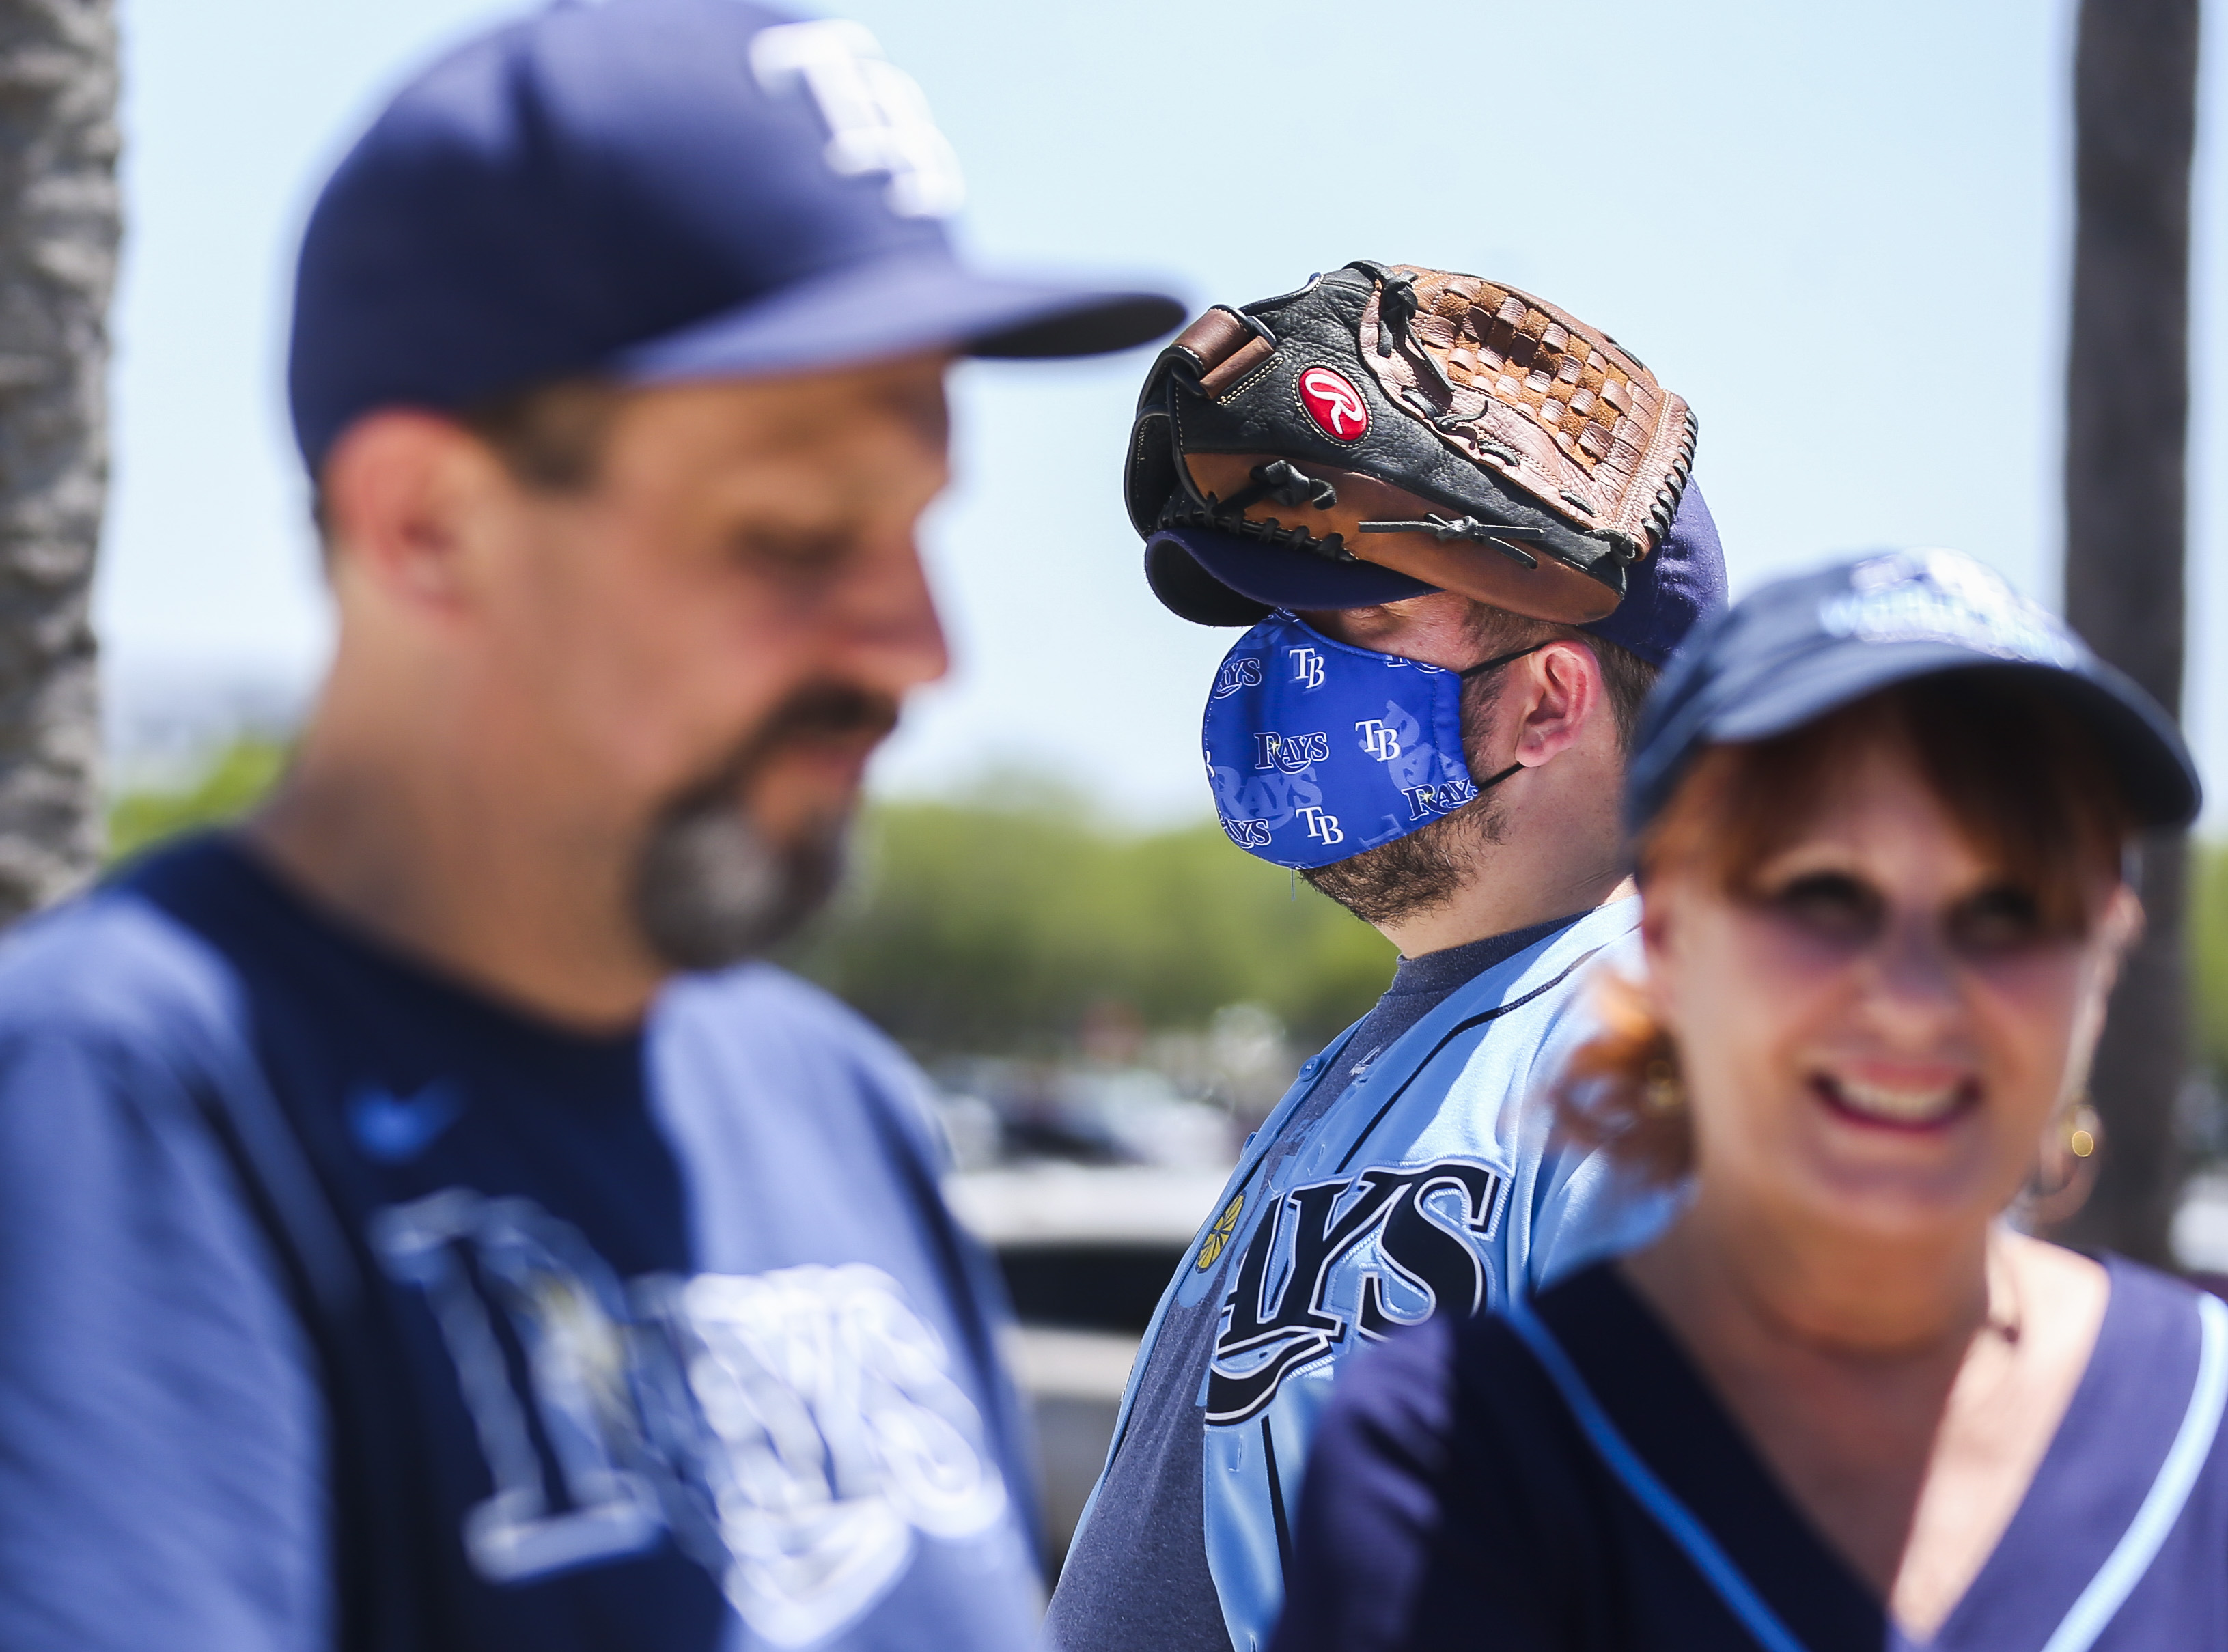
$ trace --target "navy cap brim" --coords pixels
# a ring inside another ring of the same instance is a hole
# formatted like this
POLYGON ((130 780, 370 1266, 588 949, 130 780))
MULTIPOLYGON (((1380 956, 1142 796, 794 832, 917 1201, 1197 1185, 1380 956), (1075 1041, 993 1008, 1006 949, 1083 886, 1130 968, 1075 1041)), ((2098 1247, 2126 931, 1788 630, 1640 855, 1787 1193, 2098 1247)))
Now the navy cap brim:
MULTIPOLYGON (((1431 593, 1437 588, 1402 573, 1367 562, 1343 563, 1210 528, 1173 526, 1157 530, 1148 540, 1144 565, 1148 582, 1164 607, 1193 623, 1217 626, 1251 626, 1276 609, 1300 611, 1360 607, 1431 593)), ((1698 619, 1724 608, 1725 581, 1724 560, 1716 529, 1697 487, 1687 486, 1667 544, 1635 572, 1626 599, 1609 618, 1584 627, 1658 666, 1665 663, 1698 619)))
POLYGON ((1431 593, 1438 589, 1399 572, 1367 562, 1336 562, 1291 547, 1273 545, 1214 529, 1190 527, 1158 528, 1147 541, 1145 560, 1147 579, 1162 604, 1183 618, 1207 625, 1252 625, 1273 610, 1310 611, 1362 607, 1431 593))
POLYGON ((2145 829, 2181 828, 2196 819, 2202 791, 2181 734, 2142 689, 2112 666, 2090 656, 2075 670, 2029 661, 1994 659, 1962 647, 1921 640, 1881 645, 1849 638, 1783 658, 1758 660, 1750 670, 1729 672, 1673 714, 1673 720, 1655 733, 1645 729, 1627 782, 1627 824, 1636 831, 1660 813, 1697 755, 1708 746, 1758 741, 1789 733, 1859 700, 1901 683, 1945 675, 2017 676, 2053 697, 2093 731, 2114 770, 2135 824, 2145 829))
POLYGON ((966 355, 1012 358, 1086 355, 1149 343, 1180 324, 1186 311, 1174 298, 1151 292, 1110 291, 983 275, 941 255, 856 264, 797 280, 759 299, 618 353, 608 368, 629 384, 653 384, 707 378, 771 376, 842 368, 942 349, 966 355))

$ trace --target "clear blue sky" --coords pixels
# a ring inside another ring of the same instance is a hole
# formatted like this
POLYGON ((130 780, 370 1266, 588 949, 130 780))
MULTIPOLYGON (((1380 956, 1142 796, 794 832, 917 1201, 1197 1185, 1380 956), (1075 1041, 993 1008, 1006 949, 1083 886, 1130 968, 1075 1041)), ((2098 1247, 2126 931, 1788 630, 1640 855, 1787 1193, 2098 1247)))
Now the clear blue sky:
MULTIPOLYGON (((1314 0, 1130 0, 1123 5, 861 0, 847 6, 921 82, 967 167, 971 195, 961 234, 985 260, 1163 278, 1194 304, 1259 298, 1358 255, 1475 272, 1536 291, 1631 343, 1700 413, 1700 477, 1724 531, 1737 588, 1839 549, 1901 542, 1969 549, 2056 605, 2071 0, 1880 0, 1860 9, 1761 0, 1376 0, 1364 9, 1314 0)), ((317 182, 387 87, 450 40, 521 8, 484 0, 125 0, 128 245, 116 328, 117 472, 97 612, 117 672, 311 675, 329 635, 278 388, 292 239, 317 182)), ((1145 593, 1115 483, 1143 356, 1072 367, 970 367, 959 378, 961 483, 935 515, 929 537, 960 666, 919 702, 877 773, 885 790, 939 790, 1013 763, 1054 769, 1124 817, 1156 820, 1203 810, 1195 736, 1203 688, 1230 637, 1178 623, 1145 593)), ((2215 301, 2228 234, 2217 131, 2207 119, 2200 155, 2191 727, 2210 777, 2228 789, 2228 666, 2208 641, 2228 619, 2220 471, 2228 451, 2228 334, 2215 301)), ((2220 110, 2228 70, 2209 52, 2206 110, 2220 110)))

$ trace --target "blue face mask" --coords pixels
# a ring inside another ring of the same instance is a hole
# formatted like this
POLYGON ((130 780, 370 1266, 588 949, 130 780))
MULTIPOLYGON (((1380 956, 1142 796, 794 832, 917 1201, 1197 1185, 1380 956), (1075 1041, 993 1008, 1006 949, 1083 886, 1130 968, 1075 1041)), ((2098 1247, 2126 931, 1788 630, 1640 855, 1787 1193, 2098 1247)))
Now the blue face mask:
POLYGON ((1248 631, 1225 658, 1207 707, 1203 731, 1206 761, 1220 823, 1237 845, 1277 865, 1307 869, 1334 863, 1406 835, 1456 810, 1521 768, 1516 764, 1478 784, 1473 781, 1462 751, 1461 704, 1463 680, 1546 646, 1543 641, 1458 672, 1330 640, 1282 611, 1248 631))

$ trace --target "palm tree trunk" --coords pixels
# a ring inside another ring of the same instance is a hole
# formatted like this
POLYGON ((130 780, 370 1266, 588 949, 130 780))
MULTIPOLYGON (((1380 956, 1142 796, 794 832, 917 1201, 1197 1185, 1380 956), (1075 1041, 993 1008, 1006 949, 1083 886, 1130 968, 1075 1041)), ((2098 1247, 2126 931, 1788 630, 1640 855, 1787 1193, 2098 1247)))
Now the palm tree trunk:
POLYGON ((88 599, 106 489, 106 317, 119 237, 117 36, 112 0, 0 0, 0 923, 60 897, 91 878, 100 859, 99 694, 88 599))
MULTIPOLYGON (((2066 426, 2065 590, 2067 618, 2104 658, 2121 667, 2178 715, 2183 683, 2190 181, 2195 121, 2199 0, 2082 0, 2075 55, 2076 213, 2066 426)), ((2066 1238, 2154 1262, 2169 1262, 2168 1231, 2183 1173, 2174 1112, 2187 1066, 2187 983, 2184 957, 2186 840, 2174 833, 2146 842, 2143 890, 2149 926, 2117 989, 2093 1078, 2092 1092, 2105 1122, 2106 1152, 2091 1198, 2065 1228, 2066 1238)))

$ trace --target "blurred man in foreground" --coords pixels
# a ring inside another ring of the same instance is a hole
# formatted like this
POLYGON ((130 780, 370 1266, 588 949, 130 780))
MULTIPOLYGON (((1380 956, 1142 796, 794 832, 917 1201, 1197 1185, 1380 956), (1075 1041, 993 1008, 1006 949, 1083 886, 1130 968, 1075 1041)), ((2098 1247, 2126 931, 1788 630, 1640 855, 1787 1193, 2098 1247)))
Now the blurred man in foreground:
POLYGON ((1180 318, 1167 299, 989 281, 956 264, 940 228, 958 179, 916 91, 852 24, 794 22, 736 0, 617 0, 549 10, 464 48, 406 89, 342 165, 312 215, 300 260, 290 384, 341 620, 337 656, 291 776, 247 829, 180 846, 10 939, 0 957, 0 1645, 62 1649, 1023 1647, 1038 1602, 1021 1418, 994 1362, 996 1293, 938 1201, 916 1077, 893 1049, 829 999, 768 967, 740 967, 828 889, 868 754, 945 657, 912 535, 946 475, 943 366, 954 353, 1053 355, 1139 343, 1180 318))
POLYGON ((1473 277, 1360 261, 1278 298, 1207 312, 1162 355, 1143 394, 1129 451, 1129 500, 1156 594, 1185 619, 1251 627, 1226 656, 1207 699, 1204 752, 1222 824, 1239 847, 1298 872, 1391 938, 1402 955, 1393 983, 1372 1012, 1312 1060, 1255 1137, 1147 1332, 1106 1469, 1072 1548, 1048 1620, 1060 1652, 1259 1648, 1280 1610, 1304 1453, 1341 1361, 1399 1326, 1489 1308, 1654 1229, 1666 1201, 1612 1175, 1605 1157, 1555 1148, 1527 1095, 1591 1030, 1587 970, 1636 951, 1638 912, 1623 864, 1618 804, 1627 742, 1648 687, 1698 618, 1723 605, 1723 557, 1700 494, 1687 485, 1695 433, 1692 413, 1616 342, 1541 300, 1473 277))

